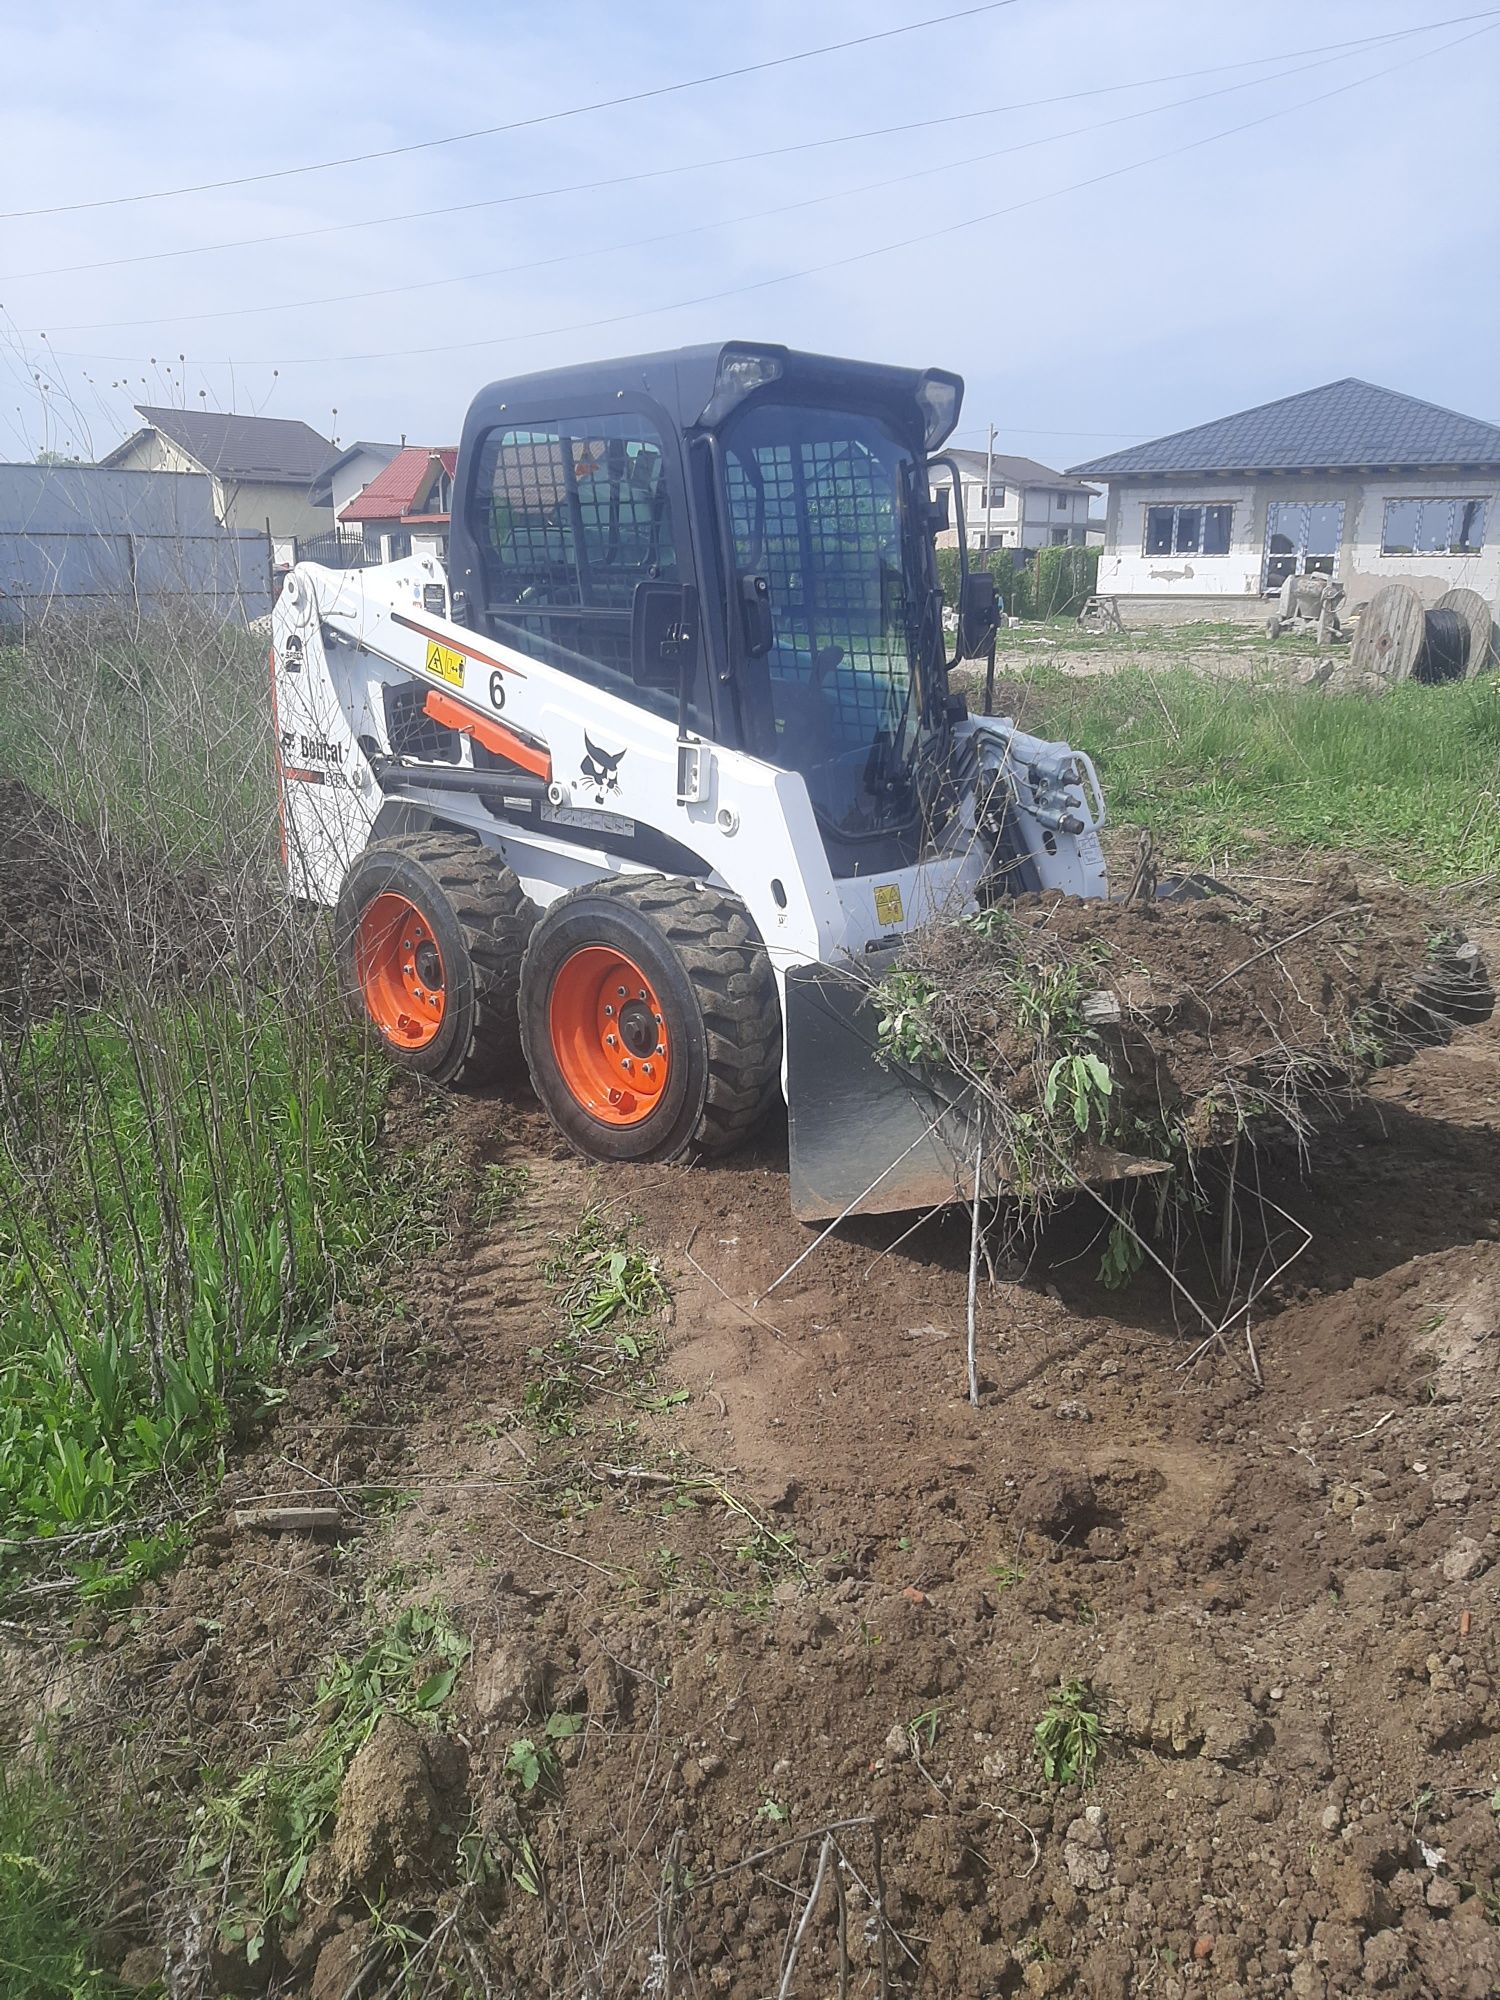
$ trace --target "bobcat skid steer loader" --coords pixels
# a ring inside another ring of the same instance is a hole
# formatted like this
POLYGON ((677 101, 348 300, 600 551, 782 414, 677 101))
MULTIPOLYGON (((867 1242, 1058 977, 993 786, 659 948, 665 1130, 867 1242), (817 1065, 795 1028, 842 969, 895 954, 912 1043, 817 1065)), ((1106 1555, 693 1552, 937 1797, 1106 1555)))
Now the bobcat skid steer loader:
MULTIPOLYGON (((960 484, 939 454, 961 406, 958 377, 735 343, 551 371, 486 387, 469 408, 457 460, 448 551, 353 571, 299 564, 287 578, 273 618, 273 672, 285 856, 293 891, 331 908, 342 973, 398 1065, 441 1082, 490 1076, 520 1051, 540 1100, 574 1147, 601 1161, 725 1153, 754 1129, 783 1090, 789 1110, 792 1206, 803 1219, 914 1208, 954 1197, 972 1183, 973 1109, 958 1076, 946 1087, 878 1062, 868 991, 909 929, 1026 889, 1105 896, 1101 794, 1088 755, 984 716, 950 692, 934 545, 960 484), (932 499, 935 463, 952 482, 932 499)), ((994 635, 991 579, 963 576, 960 651, 974 658, 994 635)), ((1101 1177, 1151 1167, 1114 1154, 1093 1163, 1101 1177)))

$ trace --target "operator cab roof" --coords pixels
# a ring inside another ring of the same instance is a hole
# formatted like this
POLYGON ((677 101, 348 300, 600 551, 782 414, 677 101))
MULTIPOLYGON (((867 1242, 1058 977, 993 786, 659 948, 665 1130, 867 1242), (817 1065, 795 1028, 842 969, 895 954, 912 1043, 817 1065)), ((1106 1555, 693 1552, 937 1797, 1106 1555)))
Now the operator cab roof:
POLYGON ((713 428, 740 402, 758 390, 780 384, 782 393, 799 400, 909 407, 928 451, 935 450, 955 427, 964 388, 960 377, 938 369, 920 370, 802 352, 771 343, 730 341, 570 366, 490 383, 474 399, 464 425, 464 446, 507 418, 536 420, 543 414, 600 413, 620 397, 646 397, 666 411, 680 433, 713 428))

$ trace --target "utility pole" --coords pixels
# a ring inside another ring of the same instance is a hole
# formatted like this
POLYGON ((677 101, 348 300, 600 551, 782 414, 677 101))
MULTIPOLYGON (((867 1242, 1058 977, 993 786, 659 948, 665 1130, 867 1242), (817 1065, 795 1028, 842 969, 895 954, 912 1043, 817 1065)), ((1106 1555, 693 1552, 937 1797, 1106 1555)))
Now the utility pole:
POLYGON ((987 551, 992 545, 992 532, 991 511, 993 462, 996 427, 991 422, 988 429, 984 499, 985 531, 985 546, 987 551))

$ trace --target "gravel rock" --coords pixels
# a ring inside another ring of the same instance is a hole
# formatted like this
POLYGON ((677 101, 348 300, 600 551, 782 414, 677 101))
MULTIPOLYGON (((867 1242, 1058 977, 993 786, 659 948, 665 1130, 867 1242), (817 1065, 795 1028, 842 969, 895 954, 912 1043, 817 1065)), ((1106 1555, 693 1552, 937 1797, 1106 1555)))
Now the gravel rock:
POLYGON ((1102 1807, 1090 1806, 1067 1826, 1064 1842, 1064 1861, 1069 1880, 1076 1890, 1099 1892, 1108 1886, 1112 1867, 1112 1858, 1105 1838, 1102 1807))
POLYGON ((1469 1498, 1471 1487, 1468 1477, 1460 1472, 1448 1472, 1438 1476, 1433 1480, 1431 1489, 1433 1502, 1440 1506, 1462 1505, 1469 1498))
POLYGON ((1442 1559, 1441 1568, 1446 1581, 1457 1583, 1471 1581, 1482 1575, 1489 1567, 1489 1560, 1478 1542, 1468 1536, 1460 1536, 1442 1559))

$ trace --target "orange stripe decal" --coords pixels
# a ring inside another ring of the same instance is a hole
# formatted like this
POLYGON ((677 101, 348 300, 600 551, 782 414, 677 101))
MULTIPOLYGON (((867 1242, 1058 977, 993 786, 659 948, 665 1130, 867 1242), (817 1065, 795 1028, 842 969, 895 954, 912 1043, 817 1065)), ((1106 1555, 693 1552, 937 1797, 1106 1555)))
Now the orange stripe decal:
POLYGON ((552 779, 551 755, 546 746, 526 739, 499 722, 476 714, 464 704, 435 688, 428 691, 424 704, 425 714, 440 724, 471 736, 473 740, 490 751, 547 782, 552 779))

